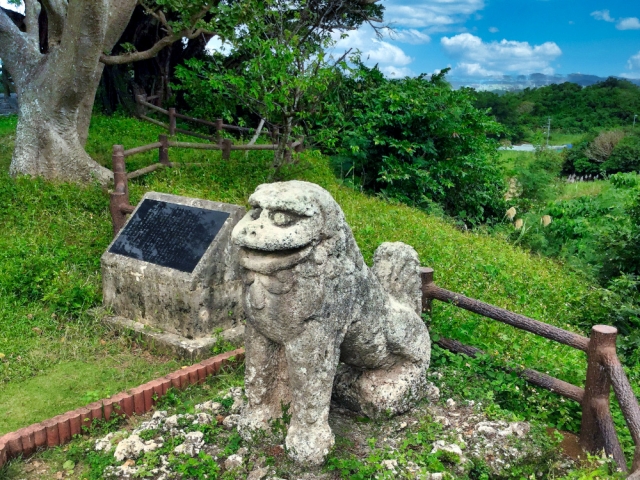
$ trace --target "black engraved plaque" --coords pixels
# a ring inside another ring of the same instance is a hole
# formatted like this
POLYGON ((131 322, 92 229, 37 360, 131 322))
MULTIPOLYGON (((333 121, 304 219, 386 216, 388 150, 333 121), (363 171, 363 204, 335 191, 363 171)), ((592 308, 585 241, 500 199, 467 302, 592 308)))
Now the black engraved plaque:
POLYGON ((109 252, 152 263, 165 267, 191 273, 200 260, 228 217, 229 213, 149 199, 145 199, 110 248, 109 252))

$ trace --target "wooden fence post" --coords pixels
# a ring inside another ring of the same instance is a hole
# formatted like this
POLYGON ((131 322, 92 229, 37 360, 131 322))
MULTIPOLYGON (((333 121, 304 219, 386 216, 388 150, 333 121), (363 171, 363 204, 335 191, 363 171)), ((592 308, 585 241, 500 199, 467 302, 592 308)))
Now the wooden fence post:
POLYGON ((166 135, 159 135, 159 141, 162 145, 159 148, 159 162, 164 165, 170 165, 169 158, 169 152, 168 139, 166 135))
POLYGON ((218 144, 222 144, 223 139, 222 141, 223 120, 221 119, 217 119, 215 123, 217 142, 218 144))
POLYGON ((144 105, 143 106, 141 102, 146 101, 146 95, 145 95, 139 94, 141 95, 136 95, 136 114, 138 117, 142 116, 146 114, 146 109, 144 105))
POLYGON ((631 471, 640 479, 640 406, 615 350, 610 348, 603 356, 601 360, 605 368, 610 379, 628 428, 630 432, 635 445, 635 449, 631 471))
POLYGON ((168 109, 169 115, 169 135, 172 136, 172 137, 176 135, 176 109, 174 108, 170 108, 168 109))
POLYGON ((222 159, 224 160, 228 160, 230 159, 230 155, 232 143, 233 142, 229 139, 223 139, 222 142, 222 159))
POLYGON ((580 444, 583 449, 591 453, 597 454, 604 449, 605 453, 613 457, 619 468, 626 472, 627 468, 625 459, 614 427, 609 404, 611 382, 602 360, 611 350, 615 351, 617 331, 614 327, 602 325, 595 325, 592 330, 587 351, 587 372, 585 386, 585 392, 582 403, 582 417, 580 433, 580 444))
POLYGON ((122 208, 129 205, 128 182, 126 172, 124 157, 124 149, 122 145, 113 145, 112 164, 114 175, 114 191, 110 193, 110 211, 112 219, 114 238, 126 223, 126 216, 122 208))
POLYGON ((285 148, 284 157, 284 164, 291 164, 292 162, 292 143, 290 140, 285 148))
POLYGON ((431 312, 431 306, 432 300, 427 296, 425 291, 429 284, 433 283, 434 277, 434 272, 433 268, 427 267, 420 267, 420 276, 422 281, 421 285, 422 295, 422 312, 430 314, 431 312))

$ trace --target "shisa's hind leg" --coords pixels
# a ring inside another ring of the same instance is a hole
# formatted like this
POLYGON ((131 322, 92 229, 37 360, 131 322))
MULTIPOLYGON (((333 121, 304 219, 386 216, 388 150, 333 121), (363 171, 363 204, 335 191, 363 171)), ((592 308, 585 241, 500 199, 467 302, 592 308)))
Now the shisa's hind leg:
POLYGON ((345 363, 341 365, 336 377, 333 395, 335 401, 353 410, 362 412, 371 417, 378 417, 398 414, 406 411, 426 394, 426 373, 430 359, 430 339, 428 331, 421 319, 414 311, 390 298, 386 307, 380 306, 378 315, 371 315, 370 321, 352 325, 342 346, 342 358, 345 363), (373 335, 375 331, 384 333, 381 338, 381 334, 373 335), (374 344, 379 348, 373 349, 374 344))
POLYGON ((277 344, 262 335, 248 322, 245 328, 245 391, 248 401, 242 413, 239 423, 239 431, 243 438, 250 439, 253 433, 260 429, 269 431, 269 421, 282 416, 282 405, 290 403, 291 399, 288 386, 288 374, 283 346, 277 344))
POLYGON ((301 335, 287 343, 285 347, 292 398, 292 417, 286 440, 286 445, 289 454, 295 461, 309 465, 320 465, 334 444, 334 436, 329 426, 328 421, 332 387, 339 356, 338 333, 330 331, 327 325, 314 320, 307 323, 301 335))
POLYGON ((357 412, 361 412, 371 418, 382 418, 406 412, 425 396, 427 384, 426 377, 428 362, 417 363, 406 361, 389 368, 384 368, 373 370, 363 370, 343 364, 339 367, 334 386, 333 397, 337 403, 357 412))

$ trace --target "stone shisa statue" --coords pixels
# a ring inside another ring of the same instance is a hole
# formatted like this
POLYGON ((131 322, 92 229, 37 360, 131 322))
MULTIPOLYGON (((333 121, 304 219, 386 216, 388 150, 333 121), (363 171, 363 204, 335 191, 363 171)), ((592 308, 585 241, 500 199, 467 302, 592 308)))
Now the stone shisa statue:
POLYGON ((368 416, 391 415, 407 411, 414 402, 424 396, 426 384, 425 372, 430 361, 430 340, 428 331, 420 316, 421 300, 418 256, 414 249, 402 243, 384 243, 375 252, 373 269, 368 268, 339 206, 327 191, 312 183, 292 181, 260 185, 248 200, 252 208, 233 230, 232 239, 240 248, 239 261, 244 270, 243 302, 247 320, 245 338, 246 360, 245 387, 248 402, 239 421, 240 433, 247 439, 258 429, 268 430, 270 421, 282 416, 282 405, 290 404, 291 421, 286 438, 287 450, 295 461, 309 465, 321 464, 335 442, 328 421, 331 399, 368 416))

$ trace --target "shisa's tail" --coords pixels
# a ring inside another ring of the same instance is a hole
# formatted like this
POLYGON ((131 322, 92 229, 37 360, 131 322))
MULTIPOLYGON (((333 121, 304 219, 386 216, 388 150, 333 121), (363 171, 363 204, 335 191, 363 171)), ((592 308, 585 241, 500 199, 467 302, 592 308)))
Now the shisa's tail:
POLYGON ((420 264, 418 255, 414 248, 401 242, 384 242, 375 251, 372 271, 386 291, 396 300, 412 309, 419 315, 421 314, 421 289, 419 268, 420 264))

